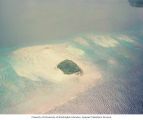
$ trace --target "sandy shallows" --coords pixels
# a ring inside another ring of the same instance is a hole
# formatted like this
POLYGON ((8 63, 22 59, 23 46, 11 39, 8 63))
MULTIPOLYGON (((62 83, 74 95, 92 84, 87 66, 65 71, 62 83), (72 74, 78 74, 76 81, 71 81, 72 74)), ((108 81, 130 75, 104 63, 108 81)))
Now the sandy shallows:
POLYGON ((24 103, 19 104, 13 108, 11 109, 16 110, 16 108, 19 113, 45 113, 54 108, 63 104, 79 95, 79 93, 83 92, 95 85, 97 80, 101 79, 101 74, 99 70, 97 69, 95 65, 85 58, 85 52, 82 50, 68 44, 61 44, 57 45, 49 45, 35 46, 18 49, 11 54, 13 61, 11 64, 18 75, 27 79, 30 80, 37 82, 38 81, 45 80, 50 81, 48 82, 52 84, 52 87, 48 87, 48 84, 46 89, 45 86, 43 89, 39 88, 39 90, 34 92, 30 93, 30 95, 24 103), (57 65, 62 61, 66 59, 68 59, 73 61, 82 69, 83 73, 81 74, 75 74, 67 75, 57 68, 57 65))

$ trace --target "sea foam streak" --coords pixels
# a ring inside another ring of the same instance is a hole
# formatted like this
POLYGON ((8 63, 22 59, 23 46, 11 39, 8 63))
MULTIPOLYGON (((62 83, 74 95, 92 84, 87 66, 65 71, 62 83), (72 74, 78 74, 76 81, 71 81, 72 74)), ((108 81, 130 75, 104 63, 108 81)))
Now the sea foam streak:
POLYGON ((19 49, 15 51, 11 54, 11 56, 14 62, 11 63, 11 64, 18 75, 25 78, 29 80, 35 81, 35 82, 43 80, 49 81, 49 84, 52 84, 52 87, 47 85, 47 88, 45 87, 36 91, 31 93, 25 102, 15 106, 15 107, 10 109, 14 110, 18 109, 19 114, 20 113, 43 113, 47 112, 52 109, 65 103, 71 99, 76 97, 79 93, 86 91, 90 87, 94 86, 97 80, 101 79, 101 74, 99 70, 97 69, 95 65, 94 65, 86 59, 84 55, 84 51, 71 45, 67 44, 61 44, 57 45, 45 45, 28 47, 19 49), (82 75, 77 74, 67 75, 65 74, 57 68, 57 65, 62 61, 66 59, 68 59, 73 61, 82 69, 83 73, 82 75))

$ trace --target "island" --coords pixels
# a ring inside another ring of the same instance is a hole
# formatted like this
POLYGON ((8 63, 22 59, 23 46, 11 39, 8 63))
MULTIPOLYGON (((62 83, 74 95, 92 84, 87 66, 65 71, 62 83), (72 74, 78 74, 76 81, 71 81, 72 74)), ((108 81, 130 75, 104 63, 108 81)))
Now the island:
POLYGON ((57 67, 58 68, 65 74, 72 74, 77 73, 81 74, 82 72, 81 68, 74 62, 71 60, 66 59, 66 60, 63 61, 58 64, 57 67))

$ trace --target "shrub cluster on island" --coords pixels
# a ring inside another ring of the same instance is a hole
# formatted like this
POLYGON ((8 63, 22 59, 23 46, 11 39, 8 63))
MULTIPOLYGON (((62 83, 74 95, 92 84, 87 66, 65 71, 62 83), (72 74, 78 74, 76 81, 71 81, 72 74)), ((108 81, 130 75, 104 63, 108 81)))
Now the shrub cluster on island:
POLYGON ((81 68, 75 63, 71 60, 66 59, 66 60, 63 61, 58 64, 57 67, 58 68, 65 74, 73 74, 78 73, 76 74, 81 74, 82 72, 81 68))

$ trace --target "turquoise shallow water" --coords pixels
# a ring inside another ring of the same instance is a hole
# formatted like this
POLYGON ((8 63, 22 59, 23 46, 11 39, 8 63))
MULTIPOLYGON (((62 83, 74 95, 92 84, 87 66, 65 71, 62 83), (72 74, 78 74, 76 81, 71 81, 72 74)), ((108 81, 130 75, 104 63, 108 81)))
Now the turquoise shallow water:
MULTIPOLYGON (((143 88, 143 84, 142 80, 143 76, 142 74, 143 70, 143 61, 142 63, 143 55, 143 50, 141 37, 136 36, 128 34, 108 34, 104 35, 92 34, 84 34, 82 35, 73 37, 72 40, 69 41, 71 45, 73 45, 81 49, 85 52, 85 56, 102 71, 102 76, 103 76, 102 80, 98 82, 98 84, 94 87, 83 93, 76 99, 69 102, 48 112, 49 113, 107 113, 130 114, 130 113, 134 114, 138 114, 143 113, 143 94, 142 92, 143 88), (88 43, 88 46, 76 41, 77 38, 81 38, 88 43), (102 39, 108 39, 108 42, 102 39), (74 109, 78 106, 78 109, 74 109)), ((0 113, 22 113, 21 108, 15 109, 14 110, 14 106, 24 103, 30 100, 29 95, 34 95, 34 93, 39 94, 40 100, 46 101, 46 99, 49 99, 48 92, 55 93, 56 89, 54 89, 54 85, 47 81, 41 78, 43 80, 37 82, 29 80, 23 77, 18 76, 14 69, 11 65, 14 61, 11 57, 11 53, 17 48, 9 48, 7 49, 0 49, 1 58, 0 59, 0 103, 0 113), (47 89, 47 91, 44 90, 47 89)), ((45 110, 44 113, 48 113, 45 110)))

